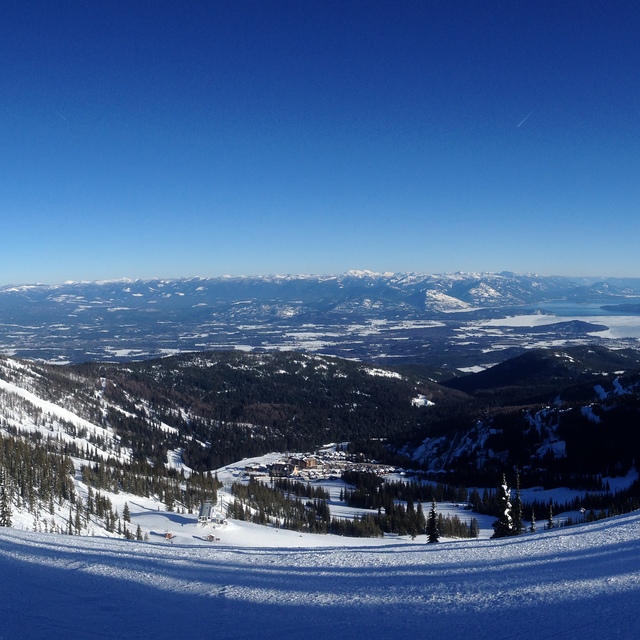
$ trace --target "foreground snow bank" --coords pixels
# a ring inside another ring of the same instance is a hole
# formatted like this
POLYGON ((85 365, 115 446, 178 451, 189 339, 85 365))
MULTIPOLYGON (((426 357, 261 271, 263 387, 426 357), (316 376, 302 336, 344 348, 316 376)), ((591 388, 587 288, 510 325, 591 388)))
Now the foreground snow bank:
POLYGON ((0 530, 0 583, 2 587, 0 638, 299 638, 344 638, 435 637, 528 638, 567 633, 585 638, 627 638, 636 636, 636 609, 640 596, 640 513, 587 525, 509 539, 457 542, 435 545, 405 543, 395 545, 297 548, 170 545, 29 533, 8 529, 0 530))

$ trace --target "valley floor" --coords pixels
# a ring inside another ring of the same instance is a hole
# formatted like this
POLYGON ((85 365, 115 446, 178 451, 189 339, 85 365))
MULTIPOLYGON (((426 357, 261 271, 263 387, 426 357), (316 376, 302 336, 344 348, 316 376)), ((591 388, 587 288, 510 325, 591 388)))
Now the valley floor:
POLYGON ((554 637, 637 638, 637 605, 640 600, 640 512, 590 524, 524 535, 513 539, 450 541, 428 546, 423 539, 383 540, 363 546, 356 540, 345 546, 322 546, 327 537, 315 537, 313 545, 298 534, 241 523, 229 524, 242 532, 243 545, 123 541, 99 537, 76 537, 0 529, 0 639, 32 638, 167 638, 329 638, 336 639, 425 637, 491 639, 554 637), (260 544, 248 544, 253 536, 260 537, 260 544))

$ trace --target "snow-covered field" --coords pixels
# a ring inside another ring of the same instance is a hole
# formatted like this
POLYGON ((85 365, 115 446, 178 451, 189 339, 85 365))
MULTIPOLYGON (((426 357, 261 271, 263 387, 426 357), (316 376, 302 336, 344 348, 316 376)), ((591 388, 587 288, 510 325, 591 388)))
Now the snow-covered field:
MULTIPOLYGON (((491 639, 556 637, 603 638, 639 638, 637 608, 640 598, 640 512, 583 526, 559 529, 502 540, 451 541, 429 546, 423 540, 387 539, 363 546, 353 539, 335 547, 328 536, 308 536, 242 523, 230 523, 219 543, 196 544, 178 535, 173 543, 124 541, 98 537, 75 537, 0 529, 0 637, 4 639, 30 638, 349 638, 390 638, 441 637, 491 639)), ((180 529, 180 517, 176 513, 173 527, 180 529)))

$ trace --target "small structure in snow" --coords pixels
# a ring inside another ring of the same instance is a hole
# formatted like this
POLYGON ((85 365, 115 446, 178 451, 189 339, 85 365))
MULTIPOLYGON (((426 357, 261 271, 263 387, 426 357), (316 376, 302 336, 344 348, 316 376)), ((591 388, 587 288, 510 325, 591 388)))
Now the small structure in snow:
POLYGON ((213 506, 211 502, 203 502, 200 507, 199 512, 198 519, 199 523, 206 523, 210 522, 213 512, 213 506))
POLYGON ((225 520, 221 513, 215 510, 214 505, 210 502, 203 502, 199 510, 198 521, 201 524, 208 524, 212 523, 217 524, 224 524, 225 520))

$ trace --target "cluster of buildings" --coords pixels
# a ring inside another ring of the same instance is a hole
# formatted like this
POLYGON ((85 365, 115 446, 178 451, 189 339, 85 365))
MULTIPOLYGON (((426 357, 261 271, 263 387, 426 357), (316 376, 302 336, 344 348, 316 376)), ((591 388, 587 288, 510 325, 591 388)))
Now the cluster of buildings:
POLYGON ((270 464, 251 464, 246 466, 244 470, 248 476, 291 477, 307 481, 327 479, 340 479, 345 470, 369 472, 383 475, 399 472, 396 468, 371 462, 356 461, 343 451, 326 450, 315 454, 296 455, 286 456, 270 464))

